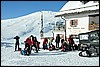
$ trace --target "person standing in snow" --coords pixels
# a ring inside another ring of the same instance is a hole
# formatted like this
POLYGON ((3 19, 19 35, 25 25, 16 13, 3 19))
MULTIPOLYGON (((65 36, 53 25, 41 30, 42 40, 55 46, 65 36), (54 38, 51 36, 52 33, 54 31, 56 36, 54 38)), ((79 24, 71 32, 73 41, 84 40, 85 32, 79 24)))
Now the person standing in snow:
POLYGON ((72 49, 74 50, 74 44, 73 35, 70 35, 68 39, 69 45, 69 50, 73 50, 72 49))
POLYGON ((56 48, 59 48, 60 39, 60 35, 58 34, 57 33, 56 40, 56 48))
POLYGON ((19 50, 19 41, 20 37, 18 36, 17 36, 13 38, 16 39, 15 48, 15 52, 17 49, 17 45, 19 50))
POLYGON ((60 48, 64 47, 63 46, 64 39, 64 35, 62 35, 61 40, 61 47, 60 48))

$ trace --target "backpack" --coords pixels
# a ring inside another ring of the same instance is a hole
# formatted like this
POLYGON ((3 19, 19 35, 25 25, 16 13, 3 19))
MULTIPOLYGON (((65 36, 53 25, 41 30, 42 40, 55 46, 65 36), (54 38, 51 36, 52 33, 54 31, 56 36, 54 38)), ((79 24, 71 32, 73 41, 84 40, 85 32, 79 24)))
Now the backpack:
POLYGON ((27 51, 25 50, 21 50, 21 55, 26 55, 27 51))

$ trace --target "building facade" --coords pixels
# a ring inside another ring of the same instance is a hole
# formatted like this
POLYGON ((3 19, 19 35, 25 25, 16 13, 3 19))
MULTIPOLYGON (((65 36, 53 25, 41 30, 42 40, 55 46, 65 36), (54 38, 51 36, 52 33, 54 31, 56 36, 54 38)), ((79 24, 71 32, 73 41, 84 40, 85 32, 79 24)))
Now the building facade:
POLYGON ((54 16, 57 17, 63 17, 64 19, 65 21, 66 19, 65 23, 66 27, 65 25, 66 28, 66 31, 63 32, 66 32, 64 35, 66 34, 66 38, 68 38, 70 34, 71 35, 78 35, 79 33, 83 33, 88 32, 94 30, 98 30, 99 28, 99 2, 97 1, 98 2, 90 1, 86 3, 82 3, 81 1, 69 1, 61 8, 60 12, 59 12, 54 16))

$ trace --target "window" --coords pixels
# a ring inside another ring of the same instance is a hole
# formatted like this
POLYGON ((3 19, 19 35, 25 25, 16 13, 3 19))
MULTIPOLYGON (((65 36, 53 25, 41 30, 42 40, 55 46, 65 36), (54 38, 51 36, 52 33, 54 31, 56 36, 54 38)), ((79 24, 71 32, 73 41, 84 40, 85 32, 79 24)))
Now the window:
POLYGON ((90 35, 87 34, 83 34, 85 35, 80 35, 80 40, 88 40, 88 36, 90 35))
POLYGON ((99 42, 99 34, 98 36, 99 32, 93 32, 95 33, 91 33, 90 36, 90 41, 93 42, 99 42))
POLYGON ((76 19, 74 20, 70 20, 70 26, 73 27, 77 27, 78 23, 78 20, 76 19))

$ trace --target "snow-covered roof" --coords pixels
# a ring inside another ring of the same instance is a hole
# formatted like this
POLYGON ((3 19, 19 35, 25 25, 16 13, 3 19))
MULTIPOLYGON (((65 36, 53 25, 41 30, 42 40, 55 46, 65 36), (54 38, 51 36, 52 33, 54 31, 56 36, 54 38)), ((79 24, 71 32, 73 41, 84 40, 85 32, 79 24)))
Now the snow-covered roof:
POLYGON ((88 3, 84 4, 82 2, 78 1, 69 1, 61 8, 60 12, 57 13, 56 16, 60 16, 60 15, 72 13, 79 12, 88 11, 95 10, 99 10, 99 3, 97 2, 89 1, 88 3))

